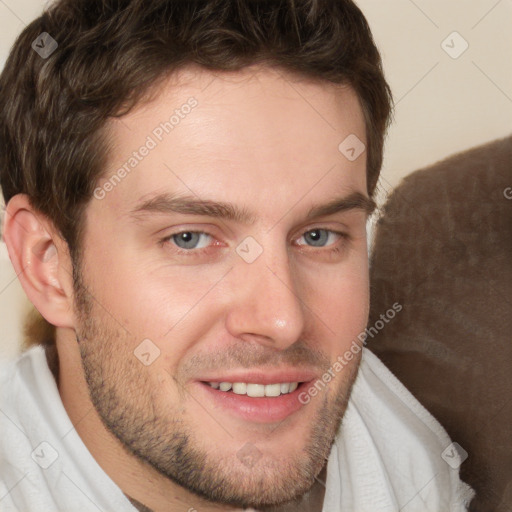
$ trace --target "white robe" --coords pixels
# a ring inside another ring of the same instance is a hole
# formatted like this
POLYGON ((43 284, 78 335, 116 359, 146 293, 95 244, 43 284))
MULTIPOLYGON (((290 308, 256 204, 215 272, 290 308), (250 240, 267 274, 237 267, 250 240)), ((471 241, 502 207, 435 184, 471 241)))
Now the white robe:
MULTIPOLYGON (((451 441, 443 428, 393 375, 373 353, 364 347, 361 364, 348 406, 329 458, 323 512, 456 512, 465 510, 475 492, 459 479, 459 451, 449 448, 451 441)), ((17 361, 3 364, 0 373, 0 512, 136 512, 135 508, 117 486, 96 462, 76 432, 64 408, 53 376, 47 365, 44 349, 39 346, 26 351, 17 361)))

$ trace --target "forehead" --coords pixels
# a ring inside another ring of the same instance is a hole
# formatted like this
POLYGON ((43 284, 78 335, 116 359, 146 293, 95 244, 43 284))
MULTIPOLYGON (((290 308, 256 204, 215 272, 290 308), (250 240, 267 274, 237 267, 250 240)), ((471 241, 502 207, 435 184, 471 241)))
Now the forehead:
POLYGON ((237 72, 225 73, 211 72, 197 68, 187 68, 173 75, 158 85, 151 101, 140 106, 122 118, 109 121, 108 130, 112 146, 106 171, 99 185, 108 181, 113 182, 101 206, 120 212, 133 208, 136 203, 157 193, 178 192, 224 201, 253 201, 269 205, 309 194, 342 193, 357 190, 366 194, 366 154, 352 162, 339 151, 339 144, 350 136, 356 136, 366 145, 364 119, 357 96, 351 86, 309 81, 276 69, 252 67, 237 72))

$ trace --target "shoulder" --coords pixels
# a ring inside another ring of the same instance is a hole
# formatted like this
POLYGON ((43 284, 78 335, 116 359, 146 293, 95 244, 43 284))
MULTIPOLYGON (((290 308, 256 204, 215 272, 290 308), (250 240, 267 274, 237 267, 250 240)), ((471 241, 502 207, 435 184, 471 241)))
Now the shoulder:
MULTIPOLYGON (((448 510, 455 511, 464 510, 474 494, 473 490, 459 479, 459 468, 463 461, 444 428, 439 423, 372 352, 364 347, 360 366, 340 432, 359 447, 358 455, 372 461, 373 468, 364 470, 374 471, 376 465, 383 476, 376 477, 385 481, 401 510, 448 510)), ((352 463, 366 466, 364 461, 358 462, 352 454, 352 463)), ((345 439, 344 446, 347 452, 351 450, 345 439)))
POLYGON ((46 361, 44 346, 34 346, 14 359, 0 359, 0 379, 2 392, 1 397, 1 402, 4 406, 8 402, 12 402, 16 392, 18 393, 31 390, 30 386, 34 381, 38 375, 43 375, 48 369, 46 361))
POLYGON ((63 405, 55 379, 48 365, 44 347, 38 346, 28 350, 16 360, 0 364, 0 433, 0 487, 1 509, 11 511, 91 511, 104 510, 133 511, 133 507, 121 491, 96 462, 77 433, 63 405))

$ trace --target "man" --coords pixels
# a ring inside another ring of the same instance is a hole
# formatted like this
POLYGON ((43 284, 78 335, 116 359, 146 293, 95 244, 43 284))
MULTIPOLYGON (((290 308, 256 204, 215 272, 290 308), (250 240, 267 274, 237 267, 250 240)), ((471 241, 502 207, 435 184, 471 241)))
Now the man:
MULTIPOLYGON (((389 89, 382 74, 380 58, 363 15, 351 1, 168 1, 61 0, 24 30, 13 49, 0 80, 1 183, 7 206, 3 235, 25 293, 55 333, 45 346, 35 346, 2 371, 1 509, 6 510, 200 511, 217 510, 431 511, 464 510, 473 492, 440 456, 450 442, 444 430, 373 355, 363 348, 368 311, 368 267, 366 225, 382 160, 383 139, 391 108, 389 89)), ((398 315, 402 305, 395 301, 388 311, 398 315)))

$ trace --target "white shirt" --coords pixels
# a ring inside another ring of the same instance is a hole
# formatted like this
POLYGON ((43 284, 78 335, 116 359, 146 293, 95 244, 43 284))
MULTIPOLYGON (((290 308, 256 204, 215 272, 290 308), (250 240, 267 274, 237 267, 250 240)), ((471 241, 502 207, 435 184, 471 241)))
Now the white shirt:
MULTIPOLYGON (((474 494, 473 490, 459 479, 458 450, 448 449, 450 466, 441 456, 451 442, 444 429, 394 376, 373 353, 364 348, 360 367, 344 417, 329 458, 323 512, 464 512, 474 494)), ((135 508, 91 455, 74 428, 62 403, 53 375, 47 365, 44 349, 38 345, 23 353, 18 360, 3 365, 0 372, 0 510, 4 512, 136 512, 135 508)))

